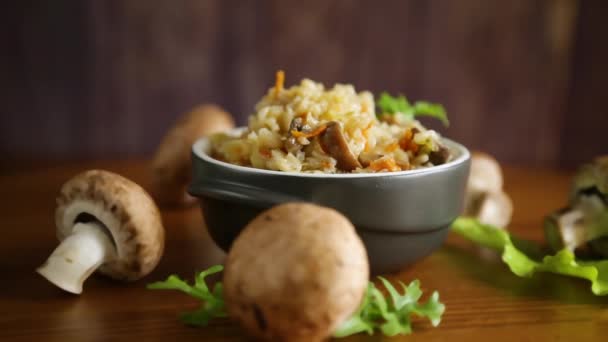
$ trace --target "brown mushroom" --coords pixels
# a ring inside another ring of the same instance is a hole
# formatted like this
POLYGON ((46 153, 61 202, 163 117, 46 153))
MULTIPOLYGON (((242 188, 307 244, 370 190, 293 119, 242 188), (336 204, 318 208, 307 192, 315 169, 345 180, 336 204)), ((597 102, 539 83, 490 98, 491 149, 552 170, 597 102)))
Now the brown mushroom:
POLYGON ((186 189, 191 179, 191 149, 194 142, 201 137, 214 133, 228 130, 234 127, 234 121, 231 115, 216 105, 201 105, 185 115, 171 128, 161 142, 152 162, 152 185, 154 197, 162 204, 182 206, 194 203, 195 199, 187 194, 186 189))
POLYGON ((249 223, 235 241, 227 257, 224 275, 224 295, 229 315, 241 323, 250 334, 261 339, 283 341, 318 341, 327 337, 359 307, 367 286, 369 274, 369 266, 365 248, 349 220, 335 210, 311 204, 291 203, 277 206, 262 213, 249 223))
POLYGON ((331 121, 326 124, 326 128, 320 136, 320 145, 324 152, 335 159, 337 168, 343 171, 349 172, 357 168, 362 167, 356 156, 352 153, 344 136, 340 122, 331 121))
POLYGON ((161 258, 164 246, 164 232, 159 211, 150 196, 137 184, 117 174, 100 170, 90 170, 75 176, 63 185, 58 196, 55 217, 58 238, 61 242, 48 259, 37 271, 51 282, 66 291, 78 294, 82 292, 83 282, 95 271, 115 279, 130 281, 141 278, 153 270, 161 258))
POLYGON ((445 146, 441 145, 440 144, 437 150, 438 151, 433 151, 429 153, 429 161, 434 165, 438 165, 446 163, 450 158, 450 153, 449 149, 445 146))
POLYGON ((481 222, 499 227, 506 227, 510 222, 513 210, 512 202, 509 196, 502 190, 503 184, 502 172, 499 164, 493 157, 487 154, 477 152, 472 154, 470 173, 465 196, 465 206, 464 215, 475 217, 481 222))

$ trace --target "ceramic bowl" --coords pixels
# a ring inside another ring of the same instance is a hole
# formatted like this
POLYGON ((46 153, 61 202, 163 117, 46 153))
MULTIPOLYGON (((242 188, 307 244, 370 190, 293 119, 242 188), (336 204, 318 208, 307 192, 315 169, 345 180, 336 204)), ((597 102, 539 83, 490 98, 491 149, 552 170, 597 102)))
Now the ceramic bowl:
POLYGON ((199 199, 207 229, 218 246, 227 251, 236 237, 249 221, 262 211, 280 203, 298 201, 310 202, 333 208, 344 214, 354 224, 368 251, 372 273, 384 273, 396 271, 428 255, 441 246, 446 237, 451 223, 462 211, 465 191, 470 165, 470 153, 464 146, 448 139, 442 140, 454 156, 449 163, 427 168, 397 172, 354 174, 316 174, 273 171, 235 165, 217 160, 210 156, 210 142, 204 137, 193 144, 193 179, 189 192, 199 199))

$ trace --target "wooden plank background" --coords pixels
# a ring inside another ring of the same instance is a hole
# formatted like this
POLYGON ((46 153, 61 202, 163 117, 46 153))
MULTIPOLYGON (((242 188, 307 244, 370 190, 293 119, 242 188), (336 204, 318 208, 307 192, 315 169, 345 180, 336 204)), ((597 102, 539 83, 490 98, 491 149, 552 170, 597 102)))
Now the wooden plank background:
POLYGON ((360 89, 406 93, 412 99, 427 99, 443 103, 448 109, 453 126, 446 130, 429 121, 430 125, 475 149, 483 149, 510 163, 552 166, 561 165, 572 166, 597 154, 608 152, 608 143, 602 133, 608 125, 608 112, 603 100, 607 73, 608 47, 604 19, 608 13, 606 1, 542 0, 491 1, 475 0, 352 1, 348 0, 268 1, 225 0, 129 1, 18 1, 1 4, 3 25, 0 57, 0 152, 7 158, 79 159, 141 157, 151 154, 163 133, 179 114, 204 101, 222 104, 244 124, 255 103, 271 84, 276 68, 286 69, 288 85, 307 77, 327 83, 350 82, 360 89))

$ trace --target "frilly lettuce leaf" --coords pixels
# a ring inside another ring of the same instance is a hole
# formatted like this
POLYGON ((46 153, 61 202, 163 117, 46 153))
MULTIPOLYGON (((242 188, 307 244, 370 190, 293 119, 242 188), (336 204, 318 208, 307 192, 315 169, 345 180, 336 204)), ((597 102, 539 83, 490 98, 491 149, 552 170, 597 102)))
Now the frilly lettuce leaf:
POLYGON ((528 256, 514 244, 512 238, 508 232, 492 226, 483 224, 474 219, 461 217, 455 220, 452 226, 452 231, 482 246, 490 248, 502 253, 502 259, 515 275, 522 277, 530 277, 536 272, 546 272, 585 279, 591 281, 591 290, 597 296, 608 295, 608 260, 594 261, 585 261, 577 260, 574 254, 566 249, 561 250, 555 254, 546 256, 540 261, 536 261, 528 256))
MULTIPOLYGON (((435 290, 425 302, 420 301, 423 293, 418 280, 413 281, 408 285, 398 282, 403 291, 403 295, 386 279, 378 277, 390 296, 388 298, 370 281, 363 301, 358 310, 348 319, 339 326, 333 337, 344 337, 363 332, 370 334, 379 331, 388 336, 412 333, 411 316, 416 316, 428 319, 434 327, 438 326, 445 309, 445 305, 439 301, 439 294, 435 290)), ((212 291, 207 284, 205 278, 210 275, 221 272, 224 267, 220 265, 216 265, 195 275, 195 283, 192 285, 175 275, 169 276, 166 280, 149 284, 146 288, 156 290, 175 290, 180 291, 199 300, 201 304, 198 310, 181 315, 181 319, 186 325, 205 326, 215 318, 228 316, 225 306, 222 283, 217 281, 212 291)))
POLYGON ((207 284, 205 278, 210 275, 223 271, 223 265, 215 265, 201 272, 196 275, 194 285, 189 284, 175 275, 169 276, 166 280, 153 283, 147 286, 148 289, 159 290, 177 290, 189 295, 201 301, 201 306, 195 311, 182 314, 181 319, 185 324, 196 326, 206 326, 213 319, 219 317, 227 317, 223 295, 223 288, 221 282, 217 282, 212 291, 207 284))
POLYGON ((409 285, 399 282, 403 295, 386 278, 378 277, 388 293, 388 298, 383 295, 381 291, 370 282, 363 301, 358 311, 340 325, 334 334, 334 337, 343 337, 363 332, 371 334, 376 330, 380 331, 386 336, 404 335, 412 333, 411 320, 412 316, 427 318, 435 328, 440 323, 441 317, 445 310, 445 305, 439 301, 439 294, 435 290, 425 303, 420 302, 423 292, 420 287, 420 282, 416 280, 412 281, 409 285))

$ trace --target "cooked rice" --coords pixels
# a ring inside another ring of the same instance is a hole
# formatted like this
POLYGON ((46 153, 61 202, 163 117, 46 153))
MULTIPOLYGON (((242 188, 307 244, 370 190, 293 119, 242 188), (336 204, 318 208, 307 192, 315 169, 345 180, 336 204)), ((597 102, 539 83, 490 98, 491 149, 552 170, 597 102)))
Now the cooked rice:
POLYGON ((332 88, 326 90, 322 84, 306 79, 288 89, 282 89, 282 73, 277 76, 277 85, 269 90, 256 106, 255 111, 250 117, 247 129, 237 136, 226 133, 221 133, 211 136, 213 157, 230 163, 264 169, 295 172, 335 173, 354 172, 362 173, 400 171, 432 166, 431 156, 442 148, 439 133, 425 128, 417 120, 408 119, 401 115, 391 115, 390 123, 378 119, 376 115, 374 97, 369 91, 357 93, 352 85, 344 84, 337 84, 332 88), (292 122, 296 117, 301 119, 303 132, 322 131, 330 121, 336 121, 340 123, 343 135, 351 152, 361 164, 351 170, 342 170, 338 168, 340 163, 326 152, 320 142, 320 133, 310 138, 305 134, 294 131, 292 122))

